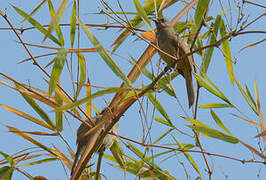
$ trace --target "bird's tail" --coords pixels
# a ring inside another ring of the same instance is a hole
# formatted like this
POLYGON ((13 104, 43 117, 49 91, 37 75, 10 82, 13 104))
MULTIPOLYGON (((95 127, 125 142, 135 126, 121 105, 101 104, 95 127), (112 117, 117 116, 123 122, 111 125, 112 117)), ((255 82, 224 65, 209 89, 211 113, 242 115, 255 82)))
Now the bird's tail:
POLYGON ((186 80, 187 96, 188 96, 189 108, 193 105, 194 101, 194 88, 193 86, 192 75, 190 74, 185 78, 186 80))

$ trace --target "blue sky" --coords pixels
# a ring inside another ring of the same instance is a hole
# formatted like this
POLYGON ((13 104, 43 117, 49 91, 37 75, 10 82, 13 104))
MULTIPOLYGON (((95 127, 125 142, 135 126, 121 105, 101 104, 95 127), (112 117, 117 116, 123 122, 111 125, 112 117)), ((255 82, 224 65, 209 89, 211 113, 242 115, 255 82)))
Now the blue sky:
MULTIPOLYGON (((254 93, 254 79, 258 82, 262 111, 265 112, 266 93, 265 74, 265 42, 243 51, 238 51, 242 48, 265 38, 263 34, 250 34, 237 36, 230 41, 230 45, 233 58, 237 58, 237 62, 234 66, 235 75, 242 85, 246 84, 254 93)), ((2 62, 0 68, 0 72, 5 73, 18 81, 48 90, 47 84, 42 79, 44 75, 30 62, 18 64, 18 62, 28 57, 24 48, 16 43, 17 39, 12 31, 1 30, 0 35, 2 62)), ((220 51, 215 49, 208 72, 210 78, 237 107, 241 109, 251 120, 258 122, 258 118, 245 101, 236 85, 232 86, 228 77, 224 59, 220 51)), ((259 174, 261 179, 266 179, 265 167, 261 164, 247 163, 243 165, 239 162, 213 156, 208 158, 210 165, 214 170, 212 179, 225 179, 225 174, 230 179, 258 179, 257 174, 259 174)), ((32 145, 14 134, 7 132, 4 124, 16 127, 26 131, 45 130, 5 110, 0 107, 0 135, 1 139, 0 150, 11 155, 24 148, 32 147, 32 145)), ((258 140, 253 137, 259 132, 255 127, 232 116, 237 111, 229 109, 215 109, 216 112, 233 135, 258 149, 258 140)), ((99 55, 92 53, 85 54, 87 66, 87 71, 90 77, 91 84, 99 86, 119 86, 121 82, 106 65, 99 55)), ((202 136, 201 141, 203 146, 206 151, 247 160, 254 158, 261 160, 240 144, 235 145, 202 136)), ((140 105, 137 101, 125 114, 120 121, 119 134, 136 140, 141 141, 142 131, 141 118, 139 114, 140 105)), ((166 110, 174 124, 182 130, 192 135, 187 122, 180 117, 185 115, 175 99, 171 98, 165 93, 158 93, 156 96, 166 110)), ((183 155, 179 155, 168 160, 161 162, 166 156, 155 160, 163 170, 167 170, 179 179, 186 178, 183 168, 179 162, 184 162, 192 180, 198 175, 183 155)), ((40 2, 29 1, 8 1, 0 2, 1 11, 6 11, 8 17, 15 27, 30 27, 27 22, 19 24, 22 19, 12 8, 9 3, 18 7, 29 13, 40 2)), ((50 162, 43 165, 38 165, 22 168, 32 175, 42 175, 52 179, 67 179, 60 162, 50 162)), ((30 109, 18 93, 0 84, 0 104, 8 105, 33 115, 37 116, 34 111, 30 109)), ((107 22, 105 15, 98 15, 92 14, 102 9, 102 5, 97 1, 81 1, 80 18, 84 23, 93 23, 98 24, 107 22)), ((132 55, 136 60, 147 46, 144 41, 136 40, 136 36, 130 36, 116 52, 129 59, 132 55)), ((116 28, 106 30, 94 28, 90 28, 105 48, 111 49, 111 45, 119 33, 116 28)), ((171 82, 180 101, 188 114, 192 117, 192 113, 187 107, 187 101, 184 78, 178 77, 171 82)), ((65 121, 63 135, 68 141, 75 150, 75 131, 80 123, 76 119, 70 118, 71 128, 65 121)), ((52 46, 53 44, 48 40, 42 44, 43 36, 36 30, 30 30, 23 33, 22 37, 25 42, 52 46)), ((102 172, 110 179, 120 179, 124 177, 123 172, 109 165, 110 161, 104 159, 102 172)), ((199 109, 198 120, 214 128, 219 129, 212 119, 208 109, 199 109)), ((199 105, 210 103, 223 102, 202 88, 200 92, 199 105)), ((246 5, 244 11, 249 21, 264 12, 263 8, 259 8, 252 5, 246 5)), ((156 139, 167 129, 157 122, 153 122, 151 133, 152 140, 156 139)), ((177 3, 164 12, 165 16, 171 20, 183 7, 182 3, 177 3)), ((44 6, 34 17, 44 24, 48 24, 51 17, 47 17, 48 7, 44 6)), ((44 137, 41 141, 50 146, 55 144, 67 153, 64 144, 53 137, 44 137)), ((200 154, 196 153, 191 155, 201 168, 203 180, 209 175, 204 171, 206 167, 200 154)), ((124 72, 128 73, 132 66, 125 60, 116 56, 112 56, 124 72)), ((93 103, 100 109, 104 107, 106 102, 111 101, 113 94, 95 99, 93 103)), ((64 88, 71 90, 71 81, 66 67, 63 72, 64 76, 61 80, 64 88)), ((247 30, 265 30, 265 18, 250 26, 247 30)), ((80 48, 90 48, 92 45, 82 31, 80 43, 80 48)), ((221 13, 221 9, 217 0, 212 5, 209 14, 215 16, 221 13)), ((172 134, 183 143, 194 143, 194 139, 181 135, 176 132, 172 134)), ((120 2, 125 10, 136 12, 133 1, 120 2)), ((67 4, 67 12, 63 18, 62 23, 69 23, 72 2, 67 4)), ((141 87, 142 83, 149 84, 147 78, 142 74, 134 86, 141 87)), ((63 27, 66 43, 65 48, 70 47, 69 38, 69 27, 63 27)), ((30 48, 35 56, 49 51, 38 48, 30 48)), ((146 117, 148 122, 157 117, 162 116, 156 111, 154 116, 150 113, 146 117)), ((110 4, 115 10, 120 11, 117 1, 109 0, 110 4)), ((44 65, 51 61, 53 57, 39 59, 40 64, 44 65)), ((168 136, 161 144, 174 142, 172 137, 168 136)), ((14 173, 14 179, 27 179, 19 173, 14 173)), ((155 69, 159 58, 156 54, 152 60, 155 69)), ((194 55, 196 64, 201 64, 201 57, 194 55)), ((0 27, 8 27, 5 21, 1 19, 0 27)), ((237 15, 237 9, 233 3, 232 13, 237 15)), ((47 108, 48 113, 53 118, 52 108, 47 108)), ((126 174, 127 179, 134 179, 134 175, 126 174)), ((147 99, 143 99, 143 105, 146 109, 147 99)), ((124 147, 129 156, 134 154, 124 147)), ((152 104, 148 104, 149 111, 152 112, 152 104)), ((230 12, 227 8, 225 12, 228 17, 230 12)), ((194 15, 190 13, 187 17, 191 19, 194 15)), ((161 152, 157 149, 153 149, 154 153, 161 152)), ((146 67, 151 70, 151 64, 146 67)), ((257 3, 264 4, 262 0, 257 3)), ((228 4, 223 4, 226 9, 228 4)), ((148 30, 146 25, 143 29, 148 30)), ((58 7, 58 2, 54 5, 58 7)), ((96 161, 95 157, 92 161, 96 161)))

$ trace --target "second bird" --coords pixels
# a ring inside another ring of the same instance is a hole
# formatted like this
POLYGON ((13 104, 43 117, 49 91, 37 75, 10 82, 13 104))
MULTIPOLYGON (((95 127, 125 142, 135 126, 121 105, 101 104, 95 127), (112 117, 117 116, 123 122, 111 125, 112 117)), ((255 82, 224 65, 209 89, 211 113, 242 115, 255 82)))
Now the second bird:
POLYGON ((169 65, 173 67, 185 78, 186 82, 187 93, 189 105, 190 108, 193 105, 194 101, 194 90, 192 78, 192 65, 194 60, 192 55, 186 56, 186 58, 185 55, 191 52, 189 47, 182 38, 179 37, 174 30, 173 26, 170 21, 165 18, 154 19, 157 28, 156 35, 157 41, 159 48, 164 52, 158 52, 161 58, 169 65), (180 57, 185 57, 183 58, 179 61, 175 60, 182 58, 180 57), (175 59, 169 56, 170 55, 176 58, 175 59))

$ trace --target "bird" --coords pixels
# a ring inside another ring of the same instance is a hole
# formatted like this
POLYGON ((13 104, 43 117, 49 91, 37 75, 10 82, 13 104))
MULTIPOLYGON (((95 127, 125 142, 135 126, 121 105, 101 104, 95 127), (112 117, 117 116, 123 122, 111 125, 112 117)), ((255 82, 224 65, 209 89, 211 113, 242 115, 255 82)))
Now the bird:
POLYGON ((186 85, 188 100, 189 108, 193 105, 194 101, 194 90, 192 76, 192 66, 194 61, 193 56, 192 54, 187 56, 185 55, 191 52, 190 48, 189 47, 184 40, 180 37, 178 35, 174 30, 172 23, 167 19, 163 17, 160 18, 154 19, 153 20, 155 23, 157 31, 156 32, 157 45, 161 51, 158 51, 158 52, 160 56, 165 62, 176 70, 183 76, 186 81, 186 85), (179 60, 177 60, 181 58, 183 59, 179 60), (168 56, 171 55, 172 57, 168 56), (175 57, 176 59, 172 58, 175 57))
MULTIPOLYGON (((75 158, 72 166, 71 175, 72 176, 76 167, 76 165, 81 155, 84 151, 87 145, 90 141, 93 134, 95 133, 99 133, 99 138, 101 134, 104 130, 106 128, 110 125, 111 121, 107 121, 102 127, 86 136, 84 136, 86 132, 88 132, 91 128, 86 125, 87 124, 82 123, 79 127, 77 131, 77 140, 76 138, 77 149, 75 154, 75 158)), ((116 136, 109 134, 107 134, 99 147, 96 151, 98 154, 102 148, 103 152, 106 149, 110 148, 116 138, 116 136)), ((109 107, 105 108, 104 108, 101 113, 100 113, 90 119, 94 122, 95 126, 100 123, 104 113, 108 108, 109 107)), ((117 134, 119 125, 118 126, 118 121, 112 128, 110 131, 111 131, 116 134, 117 134)), ((88 120, 85 121, 89 122, 88 120)))

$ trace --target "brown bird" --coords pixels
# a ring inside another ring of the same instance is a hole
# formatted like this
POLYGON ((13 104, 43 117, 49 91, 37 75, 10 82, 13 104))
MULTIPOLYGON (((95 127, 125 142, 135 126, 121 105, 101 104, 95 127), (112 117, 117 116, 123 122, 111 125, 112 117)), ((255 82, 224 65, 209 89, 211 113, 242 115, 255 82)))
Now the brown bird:
MULTIPOLYGON (((102 133, 104 129, 110 125, 111 121, 107 121, 103 126, 103 127, 93 132, 86 136, 83 135, 91 129, 85 124, 83 122, 79 127, 77 131, 77 138, 76 142, 77 146, 77 150, 75 155, 75 159, 72 166, 71 175, 73 175, 73 173, 76 167, 76 165, 80 157, 80 156, 84 151, 87 145, 90 141, 91 140, 92 134, 97 133, 102 133)), ((97 151, 98 153, 103 147, 103 151, 111 147, 116 137, 116 136, 108 134, 107 134, 103 140, 102 144, 99 147, 97 151)), ((96 125, 100 122, 104 113, 107 109, 108 108, 104 108, 101 113, 91 118, 91 119, 95 124, 96 125)), ((116 134, 117 134, 118 130, 118 121, 112 128, 110 131, 111 131, 116 134)))
POLYGON ((190 108, 193 105, 194 101, 194 90, 192 78, 192 65, 194 61, 192 55, 187 56, 185 57, 184 56, 189 53, 191 52, 189 47, 182 38, 179 37, 174 30, 173 26, 170 21, 165 18, 160 18, 158 19, 154 19, 156 26, 157 29, 156 34, 157 42, 159 47, 163 52, 158 51, 158 52, 160 56, 168 65, 172 66, 176 70, 185 78, 186 82, 187 93, 189 105, 190 108), (176 58, 177 59, 175 59, 169 56, 170 55, 176 58), (184 57, 180 60, 175 60, 182 58, 180 57, 184 57))

